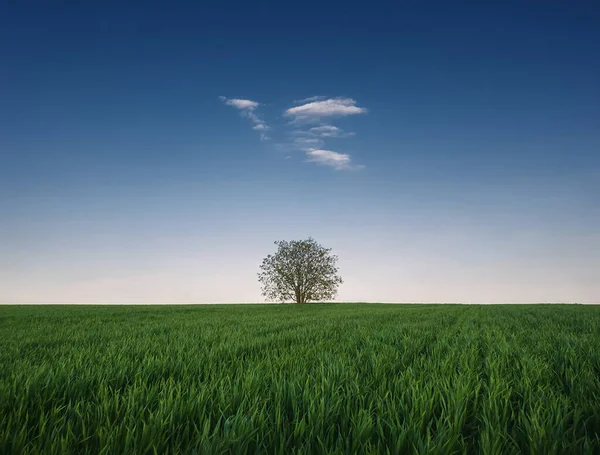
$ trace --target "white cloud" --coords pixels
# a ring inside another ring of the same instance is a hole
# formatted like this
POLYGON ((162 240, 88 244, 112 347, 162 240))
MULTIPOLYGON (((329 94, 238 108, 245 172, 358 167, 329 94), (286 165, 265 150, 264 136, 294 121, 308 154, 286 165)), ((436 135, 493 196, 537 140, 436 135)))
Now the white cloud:
POLYGON ((260 132, 260 137, 261 141, 267 140, 271 139, 265 135, 264 131, 271 129, 254 111, 261 104, 252 100, 242 99, 229 99, 223 96, 219 96, 222 102, 239 110, 242 116, 251 120, 255 125, 253 129, 260 132))
POLYGON ((321 125, 321 126, 310 128, 309 132, 314 136, 325 137, 346 137, 353 136, 356 134, 351 132, 346 132, 342 129, 331 125, 321 125))
POLYGON ((249 118, 253 123, 258 124, 263 124, 263 121, 251 110, 243 110, 242 112, 242 116, 249 118))
POLYGON ((337 170, 346 170, 359 169, 365 166, 359 166, 351 164, 351 158, 348 154, 340 153, 334 151, 318 149, 310 149, 306 151, 306 153, 309 162, 314 162, 322 165, 329 166, 337 170))
POLYGON ((313 96, 300 100, 294 100, 294 104, 303 104, 315 101, 318 101, 326 99, 326 97, 324 96, 313 96))
POLYGON ((294 143, 302 145, 310 145, 314 146, 316 144, 322 145, 323 141, 317 138, 305 137, 297 137, 295 138, 294 139, 294 143))
POLYGON ((310 128, 310 132, 317 135, 336 135, 341 131, 340 128, 330 125, 322 125, 322 126, 310 128))
POLYGON ((317 121, 323 117, 346 116, 366 113, 367 109, 356 106, 356 101, 349 98, 336 98, 330 99, 315 101, 300 105, 286 110, 284 114, 289 117, 294 117, 294 121, 317 121))
POLYGON ((255 109, 259 106, 259 103, 251 100, 243 99, 229 99, 221 95, 220 99, 226 104, 234 107, 240 110, 247 110, 251 111, 255 109))

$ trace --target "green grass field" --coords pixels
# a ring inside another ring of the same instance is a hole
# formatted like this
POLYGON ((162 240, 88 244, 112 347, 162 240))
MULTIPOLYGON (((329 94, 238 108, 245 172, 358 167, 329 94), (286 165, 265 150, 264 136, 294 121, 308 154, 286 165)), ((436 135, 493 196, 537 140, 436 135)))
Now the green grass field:
POLYGON ((338 304, 330 305, 138 306, 0 306, 0 453, 100 453, 104 454, 231 453, 354 453, 583 454, 600 454, 600 307, 575 305, 497 306, 338 304))

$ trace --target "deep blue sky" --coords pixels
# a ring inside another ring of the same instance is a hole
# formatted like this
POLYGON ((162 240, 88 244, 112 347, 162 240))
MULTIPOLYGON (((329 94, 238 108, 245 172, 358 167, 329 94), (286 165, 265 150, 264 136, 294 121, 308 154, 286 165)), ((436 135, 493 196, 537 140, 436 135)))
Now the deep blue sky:
POLYGON ((272 240, 312 236, 337 252, 346 283, 340 290, 340 300, 401 301, 600 301, 600 3, 575 1, 431 2, 235 2, 153 3, 9 1, 0 5, 0 302, 216 302, 260 300, 256 272, 261 258, 272 250, 272 240), (301 119, 285 110, 328 100, 355 108, 357 112, 301 119), (343 129, 342 137, 322 137, 308 131, 323 126, 343 129), (252 128, 260 123, 268 127, 265 141, 252 128), (229 100, 253 101, 256 107, 242 108, 229 100))

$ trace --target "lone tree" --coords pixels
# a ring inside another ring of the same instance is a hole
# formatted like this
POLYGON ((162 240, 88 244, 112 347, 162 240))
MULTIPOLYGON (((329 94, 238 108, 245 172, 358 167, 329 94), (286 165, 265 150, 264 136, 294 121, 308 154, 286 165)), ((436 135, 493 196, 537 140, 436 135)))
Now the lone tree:
POLYGON ((336 264, 338 257, 330 253, 331 249, 327 249, 318 244, 314 239, 308 238, 307 240, 293 241, 275 241, 278 248, 277 252, 264 258, 258 275, 259 281, 262 285, 262 294, 268 300, 286 302, 305 303, 332 299, 336 296, 338 286, 344 282, 339 275, 336 264))

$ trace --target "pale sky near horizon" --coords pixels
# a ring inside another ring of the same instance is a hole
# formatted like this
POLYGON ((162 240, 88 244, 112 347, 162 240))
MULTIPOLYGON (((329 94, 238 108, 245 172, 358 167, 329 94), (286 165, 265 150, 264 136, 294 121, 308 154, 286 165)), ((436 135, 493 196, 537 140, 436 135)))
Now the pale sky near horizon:
POLYGON ((0 303, 211 303, 263 301, 256 275, 262 258, 275 250, 274 241, 312 237, 338 255, 343 279, 337 301, 505 303, 550 302, 600 303, 600 27, 600 6, 591 2, 461 2, 326 3, 207 3, 168 5, 150 4, 33 2, 4 4, 0 12, 0 303))

